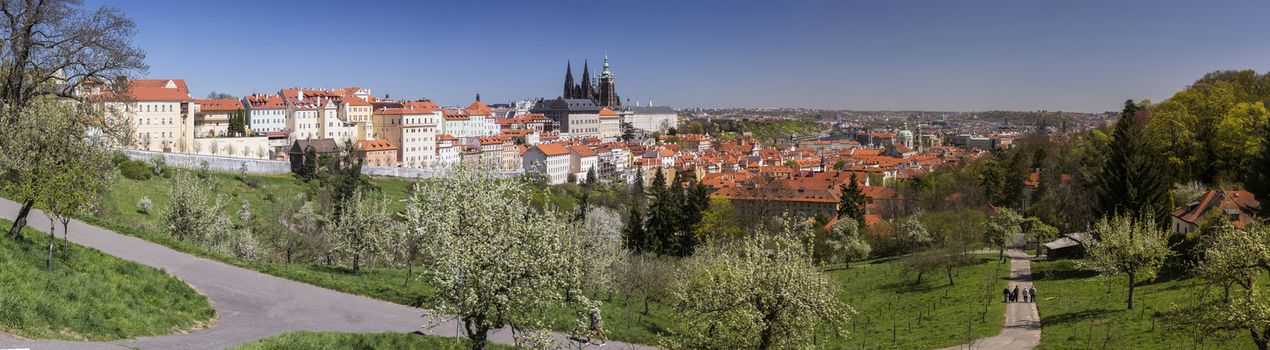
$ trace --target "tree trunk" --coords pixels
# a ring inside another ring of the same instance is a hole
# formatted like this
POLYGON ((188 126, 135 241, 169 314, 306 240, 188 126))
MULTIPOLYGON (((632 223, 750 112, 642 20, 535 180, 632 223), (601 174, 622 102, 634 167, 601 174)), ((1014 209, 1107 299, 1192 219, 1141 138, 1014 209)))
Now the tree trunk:
POLYGON ((1259 350, 1268 350, 1268 343, 1270 343, 1270 339, 1267 339, 1267 335, 1270 335, 1270 328, 1265 329, 1262 333, 1258 333, 1255 328, 1249 328, 1250 333, 1252 339, 1259 350))
POLYGON ((353 270, 354 274, 358 274, 360 271, 360 255, 358 254, 354 254, 353 257, 353 270))
POLYGON ((408 285, 409 280, 410 280, 413 273, 412 272, 412 265, 409 259, 406 263, 407 267, 407 273, 405 276, 403 283, 403 287, 408 285))
POLYGON ((293 260, 293 257, 294 247, 287 247, 285 253, 286 264, 291 264, 293 260))
POLYGON ((23 202, 18 215, 13 221, 8 235, 12 238, 17 239, 22 229, 26 224, 27 217, 29 214, 34 204, 34 200, 27 200, 23 202))
POLYGON ((1128 309, 1132 310, 1134 305, 1135 273, 1129 271, 1128 276, 1128 296, 1127 301, 1128 309))
POLYGON ((46 262, 47 270, 51 272, 53 268, 53 260, 56 240, 55 233, 55 225, 53 224, 54 220, 50 217, 50 226, 49 230, 50 239, 48 249, 48 253, 46 262))
POLYGON ((953 267, 950 263, 949 265, 945 265, 946 274, 948 279, 949 285, 949 286, 953 286, 954 284, 954 280, 952 272, 953 271, 953 267))
POLYGON ((467 334, 471 342, 471 350, 485 350, 488 346, 488 336, 489 326, 479 324, 474 326, 472 320, 464 320, 464 322, 467 334))

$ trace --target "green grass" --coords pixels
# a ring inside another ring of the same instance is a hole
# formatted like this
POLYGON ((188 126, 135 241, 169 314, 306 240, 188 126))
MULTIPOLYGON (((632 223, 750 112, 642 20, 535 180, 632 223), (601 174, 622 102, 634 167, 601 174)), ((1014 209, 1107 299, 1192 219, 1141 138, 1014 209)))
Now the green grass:
MULTIPOLYGON (((0 331, 25 338, 41 339, 110 340, 165 334, 202 328, 216 316, 207 298, 179 280, 155 269, 107 255, 95 250, 59 240, 53 271, 45 270, 49 236, 27 228, 23 232, 23 240, 0 238, 0 331)), ((0 226, 7 227, 12 223, 0 219, 0 226)))
POLYGON ((1043 329, 1041 343, 1038 349, 1084 349, 1088 348, 1126 349, 1172 349, 1184 347, 1190 349, 1234 349, 1253 348, 1253 344, 1246 332, 1238 332, 1235 338, 1223 340, 1210 337, 1197 344, 1194 332, 1168 328, 1164 317, 1175 310, 1174 305, 1185 306, 1204 290, 1203 282, 1195 278, 1187 278, 1179 271, 1165 271, 1157 281, 1140 282, 1135 291, 1135 310, 1126 310, 1127 282, 1126 277, 1100 278, 1093 272, 1077 268, 1073 260, 1034 263, 1032 267, 1039 299, 1038 307, 1043 329))
POLYGON ((839 349, 925 349, 953 346, 975 339, 998 334, 1004 322, 1004 305, 1000 300, 1000 292, 1009 282, 1009 263, 999 264, 996 255, 978 255, 973 264, 954 269, 954 284, 950 287, 942 270, 925 274, 921 283, 916 283, 916 274, 906 273, 898 262, 889 259, 853 264, 849 269, 833 271, 830 275, 840 283, 840 299, 850 305, 858 312, 846 327, 849 339, 840 339, 832 335, 824 335, 818 341, 820 348, 839 349))
MULTIPOLYGON (((343 333, 321 332, 294 332, 269 337, 256 342, 245 344, 234 349, 249 350, 332 349, 386 350, 433 349, 470 349, 470 344, 464 339, 460 339, 456 342, 456 338, 432 336, 406 333, 343 333)), ((514 347, 491 343, 489 348, 497 350, 512 349, 514 347)))

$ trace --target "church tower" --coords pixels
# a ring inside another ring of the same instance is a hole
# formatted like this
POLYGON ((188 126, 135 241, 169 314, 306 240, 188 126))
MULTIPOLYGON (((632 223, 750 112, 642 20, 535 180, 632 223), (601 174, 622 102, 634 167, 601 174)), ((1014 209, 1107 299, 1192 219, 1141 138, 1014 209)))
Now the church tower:
POLYGON ((582 76, 581 88, 577 94, 576 94, 575 98, 579 98, 594 99, 595 95, 591 83, 589 69, 588 64, 584 59, 584 70, 582 76))
POLYGON ((597 104, 604 107, 613 107, 620 106, 620 100, 615 90, 615 80, 613 75, 609 69, 607 54, 604 57, 603 71, 599 74, 599 80, 598 93, 596 97, 597 104))
POLYGON ((571 62, 567 62, 566 74, 564 84, 564 88, 562 98, 573 98, 574 94, 574 85, 573 76, 571 70, 571 62))

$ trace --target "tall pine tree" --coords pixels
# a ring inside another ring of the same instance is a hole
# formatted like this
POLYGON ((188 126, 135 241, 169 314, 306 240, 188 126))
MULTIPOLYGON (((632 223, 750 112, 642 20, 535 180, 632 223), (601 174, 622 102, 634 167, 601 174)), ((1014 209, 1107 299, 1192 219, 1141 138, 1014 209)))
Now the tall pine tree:
POLYGON ((629 211, 626 223, 623 229, 624 243, 627 249, 637 254, 642 254, 650 251, 650 243, 644 225, 644 217, 641 207, 637 205, 631 205, 629 211))
POLYGON ((1109 217, 1119 214, 1128 215, 1136 219, 1152 218, 1157 223, 1167 223, 1166 216, 1171 207, 1168 190, 1171 183, 1166 173, 1159 168, 1160 160, 1150 149, 1143 135, 1143 125, 1138 119, 1141 109, 1133 100, 1127 100, 1122 115, 1116 124, 1106 160, 1096 181, 1096 191, 1101 217, 1109 217))
POLYGON ((653 251, 661 255, 672 254, 676 253, 678 241, 675 237, 678 230, 679 209, 676 201, 677 195, 667 187, 666 180, 663 172, 659 170, 655 175, 653 182, 649 191, 651 198, 648 209, 648 218, 645 226, 653 251))
POLYGON ((852 172, 849 183, 840 186, 840 198, 837 213, 839 217, 848 217, 854 219, 858 223, 864 223, 865 209, 866 199, 858 183, 858 179, 856 173, 852 172))
MULTIPOLYGON (((1267 125, 1267 129, 1263 133, 1263 139, 1261 145, 1261 149, 1256 158, 1253 159, 1252 165, 1250 171, 1246 174, 1244 182, 1246 186, 1259 200, 1264 201, 1270 197, 1270 125, 1267 125)), ((1270 215, 1270 205, 1262 205, 1261 210, 1263 215, 1270 215)))

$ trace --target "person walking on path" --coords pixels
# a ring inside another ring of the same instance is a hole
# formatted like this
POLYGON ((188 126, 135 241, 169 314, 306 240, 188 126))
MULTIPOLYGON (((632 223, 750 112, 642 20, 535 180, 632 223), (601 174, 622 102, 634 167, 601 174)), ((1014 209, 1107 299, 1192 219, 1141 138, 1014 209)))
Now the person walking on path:
POLYGON ((1019 293, 1020 291, 1017 285, 1015 285, 1013 290, 1011 294, 1011 301, 1014 302, 1018 302, 1019 293))
POLYGON ((1022 293, 1023 302, 1025 303, 1029 303, 1029 294, 1026 288, 1025 288, 1022 293))
POLYGON ((1008 287, 1007 287, 1003 289, 1003 303, 1009 303, 1010 301, 1010 291, 1008 287))
POLYGON ((1030 294, 1031 301, 1034 303, 1037 301, 1036 296, 1036 290, 1033 285, 1028 288, 1028 294, 1030 294))

